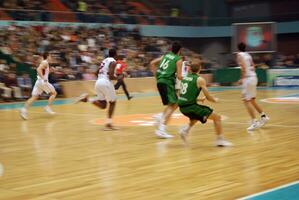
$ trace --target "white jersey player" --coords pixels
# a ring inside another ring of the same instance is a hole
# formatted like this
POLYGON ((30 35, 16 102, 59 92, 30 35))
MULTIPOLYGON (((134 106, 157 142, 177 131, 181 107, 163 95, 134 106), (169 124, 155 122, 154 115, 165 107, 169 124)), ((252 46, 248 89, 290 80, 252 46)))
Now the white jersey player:
MULTIPOLYGON (((115 49, 110 49, 109 52, 109 57, 106 58, 101 62, 98 73, 98 78, 95 85, 95 89, 97 96, 97 100, 90 100, 94 105, 104 110, 107 106, 107 102, 109 103, 108 114, 108 118, 104 130, 114 130, 118 129, 116 128, 112 125, 112 118, 114 111, 116 103, 116 94, 114 86, 111 80, 116 78, 114 74, 116 63, 115 57, 117 56, 116 51, 115 49)), ((77 99, 78 103, 80 101, 85 102, 89 101, 88 94, 83 94, 77 99)))
POLYGON ((32 98, 28 99, 24 106, 21 110, 20 113, 21 117, 25 120, 27 120, 28 116, 27 115, 27 110, 32 103, 38 99, 40 95, 44 92, 50 95, 49 99, 48 100, 48 104, 45 108, 45 111, 52 115, 55 114, 50 107, 50 106, 53 102, 57 94, 54 87, 48 81, 48 77, 50 72, 49 61, 52 57, 47 52, 43 54, 43 59, 39 65, 37 69, 37 79, 35 83, 34 87, 32 91, 32 98))
POLYGON ((263 126, 269 119, 263 111, 261 107, 257 104, 255 100, 256 96, 256 90, 257 82, 258 82, 255 70, 255 66, 252 58, 250 54, 246 52, 245 53, 246 47, 245 43, 241 43, 237 45, 240 52, 237 53, 237 63, 240 65, 241 69, 241 74, 242 90, 243 100, 252 121, 250 127, 247 128, 248 131, 252 131, 258 128, 263 126), (261 115, 261 119, 257 122, 255 115, 255 109, 261 115))
MULTIPOLYGON (((182 64, 182 69, 181 73, 182 71, 182 76, 183 78, 187 76, 189 71, 190 65, 189 61, 183 61, 182 64)), ((181 85, 181 81, 178 79, 176 79, 176 83, 175 88, 176 90, 180 90, 181 86, 180 83, 181 85)))

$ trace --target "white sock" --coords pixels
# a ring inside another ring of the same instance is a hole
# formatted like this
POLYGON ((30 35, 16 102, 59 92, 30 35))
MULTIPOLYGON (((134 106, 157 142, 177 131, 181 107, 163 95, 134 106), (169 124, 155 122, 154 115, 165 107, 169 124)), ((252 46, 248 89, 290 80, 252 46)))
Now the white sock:
POLYGON ((217 136, 217 140, 223 140, 224 138, 222 134, 221 134, 217 136))
POLYGON ((111 118, 107 118, 106 120, 106 124, 112 124, 112 119, 111 118))
POLYGON ((253 124, 257 122, 257 120, 256 119, 252 119, 251 123, 253 124))
POLYGON ((159 126, 159 130, 165 132, 166 126, 166 124, 165 126, 162 122, 159 126))

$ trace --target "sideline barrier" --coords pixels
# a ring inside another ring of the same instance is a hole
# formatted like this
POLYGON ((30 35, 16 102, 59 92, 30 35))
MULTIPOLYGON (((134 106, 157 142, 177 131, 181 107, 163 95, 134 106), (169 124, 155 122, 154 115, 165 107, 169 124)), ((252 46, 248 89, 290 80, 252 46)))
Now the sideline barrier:
MULTIPOLYGON (((236 82, 239 81, 240 77, 240 72, 241 74, 240 68, 222 68, 216 70, 215 69, 213 82, 215 82, 224 85, 231 85, 236 82)), ((267 82, 267 70, 265 69, 261 69, 257 68, 256 71, 259 83, 263 83, 266 84, 267 82)))
MULTIPOLYGON (((76 97, 83 93, 87 93, 91 95, 95 95, 94 84, 95 86, 95 81, 68 81, 64 82, 60 82, 65 97, 67 98, 76 97)), ((156 86, 156 81, 154 77, 143 77, 141 78, 126 78, 125 81, 127 88, 130 93, 132 92, 136 93, 151 92, 155 92, 157 91, 156 86)), ((200 76, 204 77, 208 84, 211 83, 212 79, 212 74, 203 74, 200 76)), ((123 93, 123 91, 121 87, 117 91, 117 93, 123 93)))

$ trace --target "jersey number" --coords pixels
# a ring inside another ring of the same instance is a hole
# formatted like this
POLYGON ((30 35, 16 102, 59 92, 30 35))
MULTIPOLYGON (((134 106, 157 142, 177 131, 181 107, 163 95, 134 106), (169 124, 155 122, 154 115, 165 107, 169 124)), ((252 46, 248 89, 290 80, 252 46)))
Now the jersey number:
POLYGON ((188 86, 188 84, 186 83, 181 83, 180 94, 186 94, 188 86))
POLYGON ((168 68, 169 64, 169 61, 171 60, 168 60, 164 59, 161 64, 160 67, 161 68, 164 70, 168 68))

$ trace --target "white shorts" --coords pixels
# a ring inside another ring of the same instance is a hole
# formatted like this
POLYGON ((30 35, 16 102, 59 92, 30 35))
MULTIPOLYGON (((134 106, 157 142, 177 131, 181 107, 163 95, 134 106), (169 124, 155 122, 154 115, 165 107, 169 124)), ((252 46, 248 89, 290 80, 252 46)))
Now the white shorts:
POLYGON ((38 80, 36 81, 32 92, 32 96, 38 96, 42 94, 43 92, 47 93, 47 94, 56 92, 54 87, 53 86, 53 85, 48 82, 44 82, 44 81, 40 79, 36 79, 38 80))
POLYGON ((182 89, 181 88, 181 80, 177 79, 176 80, 175 89, 178 90, 182 89))
POLYGON ((115 89, 113 84, 110 80, 103 78, 99 78, 96 82, 95 86, 95 90, 98 98, 98 100, 106 100, 108 102, 112 102, 116 101, 116 94, 115 89))
POLYGON ((253 77, 248 77, 244 79, 243 78, 242 85, 242 91, 243 99, 246 100, 250 100, 256 97, 256 91, 257 81, 257 77, 255 76, 251 76, 253 77))

